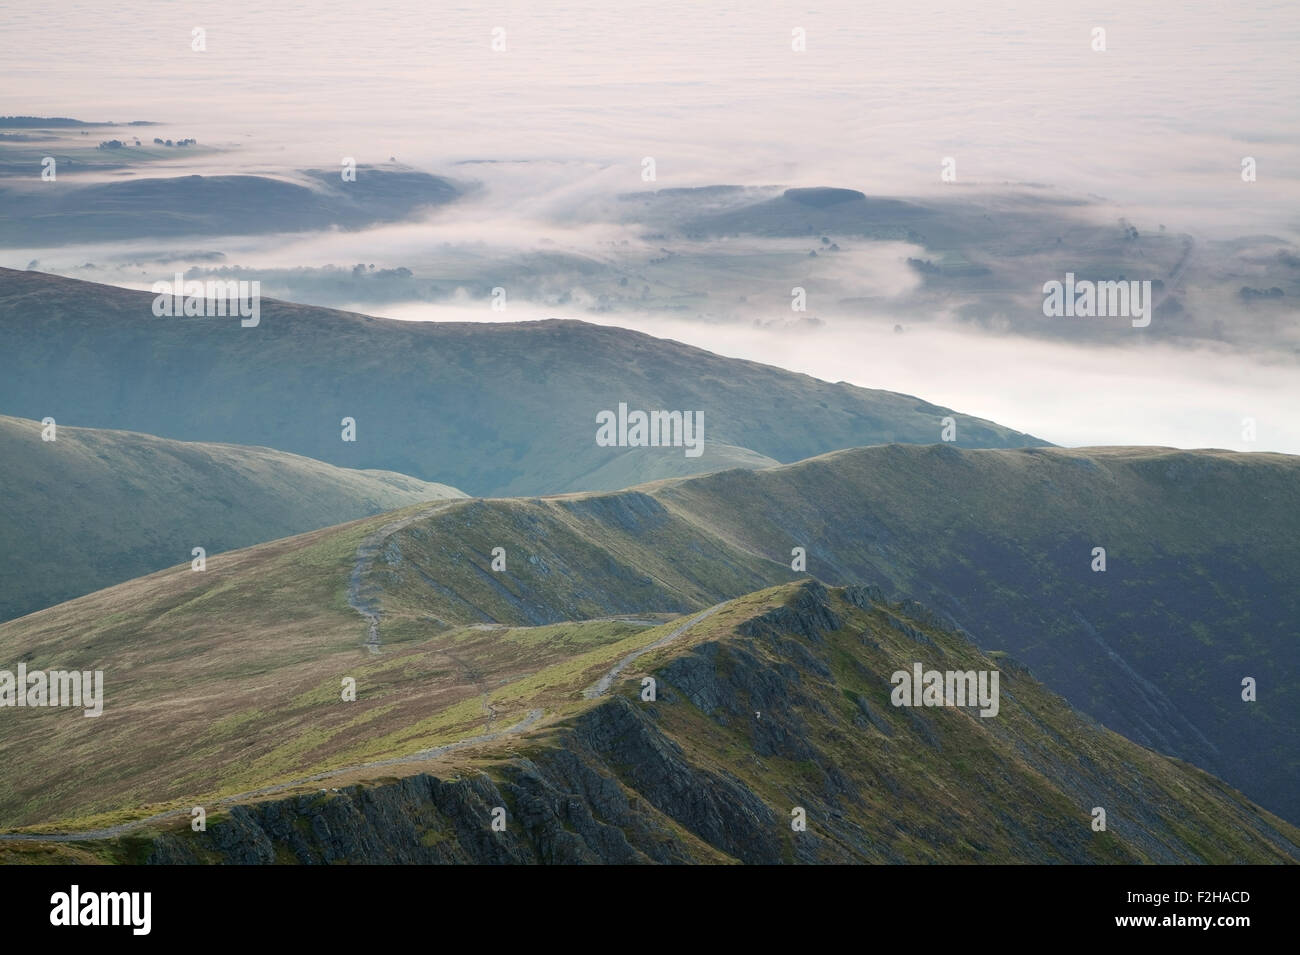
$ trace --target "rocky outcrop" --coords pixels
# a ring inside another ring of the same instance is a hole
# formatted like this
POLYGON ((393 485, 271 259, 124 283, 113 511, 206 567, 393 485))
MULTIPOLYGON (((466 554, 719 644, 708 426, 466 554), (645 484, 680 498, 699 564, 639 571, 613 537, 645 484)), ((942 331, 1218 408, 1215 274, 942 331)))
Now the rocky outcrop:
POLYGON ((887 604, 866 587, 834 592, 809 580, 791 589, 782 605, 745 620, 731 632, 687 643, 655 670, 658 699, 643 703, 637 693, 608 696, 477 773, 448 779, 426 774, 252 803, 209 821, 207 833, 175 832, 154 838, 149 863, 450 863, 505 864, 742 862, 757 863, 968 861, 1067 862, 1300 861, 1300 834, 1210 777, 1142 750, 1084 720, 1024 674, 1003 673, 1002 719, 984 721, 970 710, 889 706, 887 668, 922 648, 959 667, 992 663, 959 633, 932 629, 934 620, 914 604, 887 604), (1095 805, 1106 806, 1114 835, 1092 831, 1087 813, 1095 805))

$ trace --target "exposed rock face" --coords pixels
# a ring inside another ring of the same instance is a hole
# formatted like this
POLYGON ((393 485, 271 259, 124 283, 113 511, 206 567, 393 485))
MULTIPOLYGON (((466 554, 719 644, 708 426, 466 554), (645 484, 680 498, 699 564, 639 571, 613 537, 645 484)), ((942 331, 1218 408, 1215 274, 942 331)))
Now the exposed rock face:
MULTIPOLYGON (((578 718, 566 731, 562 746, 504 763, 496 780, 485 774, 449 781, 427 775, 238 807, 210 825, 206 841, 194 833, 159 837, 148 859, 154 863, 228 862, 373 863, 680 863, 727 857, 752 864, 790 861, 781 835, 785 820, 738 777, 701 767, 659 725, 653 711, 617 695, 578 718), (507 832, 491 831, 493 808, 507 809, 507 832)), ((756 753, 800 760, 817 757, 806 741, 808 730, 795 708, 825 709, 813 698, 796 693, 802 667, 829 678, 830 670, 789 632, 814 642, 840 624, 821 585, 811 581, 790 605, 746 623, 753 637, 733 643, 708 642, 670 661, 660 674, 663 703, 687 702, 724 725, 761 713, 754 738, 756 753), (756 639, 773 640, 791 658, 775 667, 757 653, 756 639)), ((813 862, 815 837, 799 853, 813 862)))
POLYGON ((810 580, 792 589, 784 604, 743 621, 730 636, 683 647, 655 671, 660 693, 654 704, 614 694, 561 726, 558 733, 474 776, 444 780, 427 774, 237 807, 202 834, 186 832, 158 836, 147 858, 152 863, 641 863, 853 863, 857 861, 1213 861, 1255 859, 1300 861, 1300 834, 1201 772, 1152 755, 1081 718, 1018 669, 1004 671, 1003 720, 983 720, 970 709, 895 708, 880 689, 882 655, 923 656, 937 667, 966 668, 989 661, 958 631, 942 630, 918 603, 887 604, 867 586, 835 591, 810 580), (1114 835, 1091 829, 1087 811, 1096 804, 1107 808, 1114 835), (963 790, 983 793, 960 807, 945 804, 963 790), (810 822, 805 831, 789 824, 801 809, 810 822), (504 832, 490 825, 497 809, 504 809, 504 832))
POLYGON ((227 818, 210 825, 206 843, 196 834, 160 837, 148 859, 149 863, 383 863, 682 863, 700 861, 703 848, 686 834, 665 829, 665 817, 741 862, 782 862, 776 814, 738 780, 694 767, 677 744, 663 735, 646 714, 620 696, 600 706, 574 725, 569 748, 548 751, 542 759, 519 758, 504 766, 501 781, 482 775, 448 781, 424 774, 373 786, 351 786, 338 791, 235 807, 227 818), (506 807, 507 831, 491 831, 493 808, 506 807), (609 764, 625 769, 622 782, 609 764))
POLYGON ((454 780, 421 775, 241 806, 210 823, 206 835, 187 831, 157 837, 147 858, 151 863, 577 863, 1017 861, 1036 862, 1222 861, 1248 851, 1267 861, 1300 860, 1300 834, 1206 775, 1141 750, 1079 717, 1025 675, 1004 672, 1003 719, 986 721, 966 710, 897 709, 879 689, 883 654, 922 654, 937 667, 990 663, 961 633, 933 629, 934 621, 916 604, 885 604, 870 587, 833 591, 812 580, 793 588, 785 604, 744 621, 728 636, 685 646, 655 670, 660 695, 653 705, 615 694, 559 727, 558 731, 480 773, 454 780), (1114 835, 1092 832, 1086 812, 1094 803, 1108 806, 1114 835), (984 790, 969 806, 947 806, 933 792, 959 793, 963 787, 984 790), (497 807, 505 810, 505 832, 491 827, 497 807), (810 820, 806 831, 791 828, 798 809, 810 820), (1214 838, 1195 837, 1213 825, 1214 838))

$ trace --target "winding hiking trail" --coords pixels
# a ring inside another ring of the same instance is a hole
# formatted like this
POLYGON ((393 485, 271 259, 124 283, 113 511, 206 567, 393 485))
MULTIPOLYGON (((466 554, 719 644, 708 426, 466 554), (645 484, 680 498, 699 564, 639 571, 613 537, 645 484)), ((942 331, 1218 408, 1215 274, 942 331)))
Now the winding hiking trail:
MULTIPOLYGON (((357 771, 415 762, 423 762, 469 746, 488 742, 524 731, 536 723, 543 715, 542 709, 531 709, 523 720, 504 730, 478 735, 403 756, 356 764, 300 778, 295 780, 221 798, 207 808, 221 808, 357 771)), ((190 816, 190 808, 181 808, 105 828, 67 833, 22 833, 0 834, 0 841, 17 842, 79 842, 114 838, 153 823, 190 816)))
MULTIPOLYGON (((542 718, 544 711, 535 707, 519 722, 503 730, 484 733, 403 756, 355 764, 224 797, 204 808, 220 809, 358 771, 410 763, 424 762, 464 748, 518 734, 530 728, 542 718)), ((370 637, 366 643, 377 653, 378 639, 378 609, 359 596, 359 583, 366 567, 388 536, 413 522, 440 510, 440 506, 384 526, 363 540, 349 584, 349 603, 370 621, 370 637)), ((149 825, 190 816, 191 808, 180 808, 100 829, 57 833, 16 833, 0 834, 0 842, 54 842, 67 843, 112 839, 149 825)), ((607 693, 617 677, 638 658, 671 642, 730 603, 723 601, 695 615, 663 637, 627 655, 582 694, 585 699, 595 699, 607 693)), ((489 703, 486 687, 481 685, 489 726, 497 711, 489 703)), ((452 656, 474 680, 476 673, 452 656)))
POLYGON ((379 631, 380 613, 377 593, 372 591, 362 594, 363 582, 372 565, 376 556, 391 535, 417 521, 422 520, 448 508, 454 501, 444 501, 410 516, 388 523, 364 538, 358 547, 354 565, 348 581, 347 602, 367 623, 366 648, 373 654, 378 654, 380 645, 379 631))
POLYGON ((731 601, 723 601, 696 615, 676 628, 667 635, 652 643, 629 654, 620 660, 613 668, 590 687, 583 691, 583 698, 588 699, 595 699, 608 692, 613 682, 624 669, 644 654, 668 644, 690 628, 719 611, 731 601))

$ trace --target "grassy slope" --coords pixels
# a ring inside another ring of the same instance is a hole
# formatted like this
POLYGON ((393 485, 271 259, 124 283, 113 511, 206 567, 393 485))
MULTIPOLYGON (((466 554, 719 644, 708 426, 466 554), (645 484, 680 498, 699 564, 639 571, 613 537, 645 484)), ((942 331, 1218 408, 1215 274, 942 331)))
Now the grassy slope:
POLYGON ((1300 710, 1294 704, 1300 676, 1295 650, 1300 599, 1300 459, 1283 455, 1136 449, 978 451, 896 447, 845 452, 750 478, 736 471, 667 487, 657 497, 684 520, 714 529, 746 551, 781 560, 795 544, 809 548, 808 571, 830 582, 868 580, 912 596, 951 616, 985 647, 1007 649, 1076 705, 1137 742, 1193 761, 1228 780, 1271 809, 1300 819, 1300 710), (1250 675, 1268 688, 1254 704, 1241 701, 1241 680, 1250 675), (1091 571, 1093 547, 1107 548, 1107 572, 1091 571))
POLYGON ((681 612, 798 576, 788 568, 792 547, 807 548, 809 572, 830 583, 874 582, 899 595, 912 595, 956 620, 986 648, 1007 650, 1076 705, 1139 743, 1187 759, 1222 776, 1274 810, 1299 819, 1300 763, 1293 741, 1300 732, 1300 714, 1291 703, 1300 680, 1294 652, 1300 576, 1300 460, 1282 455, 1135 449, 958 451, 949 447, 889 446, 848 451, 773 470, 729 472, 612 494, 563 496, 536 500, 475 502, 402 531, 400 565, 377 560, 372 572, 387 614, 412 630, 487 621, 523 625, 650 610, 681 612), (1255 704, 1240 700, 1240 683, 1249 675, 1264 689, 1255 704), (490 572, 492 548, 506 548, 508 573, 490 572), (1094 546, 1107 548, 1107 572, 1090 571, 1094 546))
POLYGON ((11 618, 189 559, 194 546, 203 546, 208 555, 424 501, 463 496, 457 489, 390 472, 349 470, 266 448, 182 442, 137 433, 59 426, 56 441, 43 441, 41 423, 0 415, 0 483, 6 502, 0 513, 0 620, 11 618))
MULTIPOLYGON (((630 648, 647 646, 673 624, 624 636, 577 627, 513 631, 502 641, 533 650, 554 647, 557 634, 570 634, 567 656, 489 692, 493 705, 512 714, 537 706, 548 712, 548 723, 518 739, 401 772, 431 771, 443 777, 484 772, 500 782, 532 777, 575 755, 651 816, 653 827, 699 861, 1046 862, 1275 862, 1300 859, 1300 831, 1257 808, 1224 784, 1195 768, 1150 752, 1081 717, 1022 669, 984 653, 914 604, 887 604, 880 595, 791 584, 740 597, 666 647, 648 652, 613 685, 613 699, 583 700, 581 690, 630 648), (897 709, 889 704, 889 674, 918 660, 938 669, 998 669, 1002 675, 1000 715, 984 720, 968 709, 897 709), (720 832, 696 809, 701 801, 667 790, 656 753, 696 781, 715 779, 727 788, 702 799, 742 797, 748 814, 720 832), (631 707, 654 742, 649 751, 632 751, 639 734, 592 737, 612 709, 631 707), (659 681, 658 701, 640 701, 640 679, 650 673, 659 681), (804 806, 810 823, 806 834, 789 830, 789 811, 804 806), (1098 804, 1107 810, 1107 833, 1091 831, 1091 809, 1098 804)), ((141 850, 123 841, 79 846, 3 845, 0 855, 7 862, 137 859, 141 850)), ((568 797, 587 800, 598 817, 612 812, 608 786, 568 797)), ((171 825, 173 838, 192 840, 202 856, 220 843, 171 825)), ((421 690, 408 660, 406 682, 392 691, 413 704, 421 690)), ((456 838, 453 820, 444 820, 428 834, 434 842, 456 838)), ((392 769, 338 781, 342 784, 392 779, 392 769)), ((460 718, 443 713, 424 722, 449 727, 460 718)))
POLYGON ((890 605, 879 598, 854 607, 839 593, 828 602, 840 625, 828 634, 799 634, 778 623, 737 636, 735 623, 770 610, 811 604, 796 584, 744 597, 727 617, 721 614, 688 633, 686 643, 651 652, 620 687, 625 698, 637 700, 640 673, 656 673, 669 699, 658 711, 661 729, 697 762, 741 779, 773 807, 792 857, 822 861, 931 862, 975 861, 1110 862, 1219 862, 1300 860, 1300 830, 1260 811, 1220 781, 1186 764, 1152 753, 1082 717, 1017 665, 983 653, 961 635, 943 628, 918 605, 890 605), (972 710, 892 707, 888 674, 917 662, 942 670, 1001 670, 1001 707, 997 717, 981 718, 972 710), (793 848, 799 837, 789 833, 789 808, 804 806, 821 846, 793 848), (1107 808, 1108 833, 1092 833, 1089 813, 1096 804, 1107 808), (744 685, 744 692, 730 697, 726 689, 744 685), (705 681, 721 682, 722 694, 705 681))
MULTIPOLYGON (((724 457, 732 464, 739 448, 780 461, 885 441, 930 442, 939 438, 942 417, 954 413, 910 396, 833 384, 621 329, 567 321, 502 324, 400 322, 264 300, 258 327, 243 328, 233 319, 162 319, 152 316, 152 295, 30 272, 0 269, 0 323, 8 345, 0 354, 0 408, 8 413, 132 429, 167 436, 270 446, 344 466, 383 468, 450 483, 472 494, 548 493, 607 481, 609 486, 713 467, 709 454, 687 459, 681 448, 652 449, 673 463, 628 470, 625 449, 596 447, 596 414, 626 401, 630 409, 699 411, 709 443, 734 446, 724 457), (348 445, 338 439, 343 416, 357 419, 357 442, 348 445)), ((993 423, 956 414, 959 439, 969 446, 1024 446, 1043 442, 993 423)))
POLYGON ((5 782, 6 822, 99 811, 154 792, 162 776, 185 788, 292 772, 375 749, 375 739, 412 749, 449 728, 422 716, 438 700, 458 702, 467 724, 482 717, 480 670, 512 681, 541 661, 513 652, 492 656, 503 643, 475 625, 542 626, 614 614, 687 611, 797 577, 787 565, 790 546, 808 547, 809 569, 828 581, 873 580, 898 593, 915 592, 955 619, 984 647, 1007 651, 1031 664, 1041 680, 1117 730, 1204 766, 1218 762, 1231 783, 1284 807, 1295 771, 1294 654, 1297 462, 1286 456, 1134 449, 957 452, 945 447, 885 447, 846 452, 765 472, 736 471, 613 494, 460 502, 397 533, 380 552, 363 584, 381 594, 383 656, 363 656, 364 625, 345 604, 345 585, 358 542, 392 515, 231 554, 199 576, 181 567, 0 626, 0 660, 26 655, 30 665, 107 668, 113 709, 97 722, 54 712, 6 724, 0 757, 92 749, 98 734, 123 733, 115 748, 139 761, 117 789, 105 785, 106 766, 79 788, 34 774, 5 782), (332 706, 340 678, 362 667, 363 687, 380 680, 395 653, 434 654, 414 669, 430 698, 409 711, 398 705, 411 691, 394 689, 393 710, 351 724, 356 711, 332 706), (462 669, 440 656, 466 635, 485 637, 462 669), (156 699, 160 685, 197 704, 190 724, 156 699), (1239 701, 1239 675, 1256 675, 1264 692, 1254 705, 1239 701), (1108 547, 1109 570, 1095 576, 1088 569, 1094 542, 1108 547), (193 740, 213 724, 230 729, 193 755, 193 740), (506 550, 506 572, 491 571, 491 550, 506 550), (176 758, 193 760, 188 773, 154 765, 176 758), (234 761, 231 740, 258 747, 234 761), (157 749, 138 753, 145 730, 157 749))
MULTIPOLYGON (((28 768, 0 779, 4 823, 17 824, 100 813, 203 793, 228 793, 350 762, 403 754, 483 726, 482 694, 500 683, 541 667, 589 643, 615 641, 645 625, 603 621, 546 628, 518 635, 497 629, 441 628, 437 640, 421 639, 400 627, 384 628, 382 654, 365 653, 366 625, 346 603, 346 584, 360 540, 392 519, 388 514, 216 556, 201 574, 181 565, 0 625, 0 657, 10 669, 22 658, 30 669, 103 669, 107 700, 102 717, 90 719, 71 709, 9 709, 0 725, 0 763, 28 768), (358 701, 342 703, 340 689, 344 676, 357 680, 358 701)), ((499 728, 512 721, 508 710, 495 717, 499 728)))

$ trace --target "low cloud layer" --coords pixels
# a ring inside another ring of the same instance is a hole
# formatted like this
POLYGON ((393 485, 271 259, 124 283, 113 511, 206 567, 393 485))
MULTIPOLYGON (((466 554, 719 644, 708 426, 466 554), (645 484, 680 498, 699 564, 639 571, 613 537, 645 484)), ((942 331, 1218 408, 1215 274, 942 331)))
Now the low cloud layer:
POLYGON ((208 152, 150 166, 147 175, 247 173, 280 176, 356 163, 396 163, 480 184, 474 195, 414 221, 367 231, 127 242, 0 251, 0 263, 143 288, 183 267, 245 269, 269 294, 406 318, 487 320, 561 316, 618 324, 828 378, 915 394, 1067 444, 1132 443, 1300 451, 1300 427, 1288 418, 1298 389, 1295 306, 1300 288, 1300 103, 1293 94, 1300 19, 1267 0, 1235 5, 1167 0, 1131 8, 1081 0, 1045 6, 1025 0, 995 9, 929 0, 880 10, 841 0, 810 10, 779 5, 607 4, 586 0, 526 9, 388 1, 363 13, 352 4, 110 3, 53 24, 43 1, 13 0, 0 45, 0 113, 162 122, 150 135, 197 138, 208 152), (1074 265, 1052 238, 1008 228, 1000 237, 1022 274, 963 279, 938 287, 906 259, 961 273, 961 256, 937 256, 904 237, 835 239, 833 251, 811 236, 665 237, 653 213, 619 198, 629 193, 723 183, 777 196, 785 186, 831 186, 959 204, 1004 187, 1090 203, 1074 211, 1103 229, 1129 222, 1147 238, 1114 266, 1168 274, 1184 233, 1194 239, 1195 270, 1145 336, 1115 334, 1033 323, 1036 289, 1074 265), (485 294, 499 284, 511 292, 507 313, 488 312, 485 294), (807 313, 789 311, 793 286, 814 290, 807 313), (206 51, 190 48, 193 28, 206 29, 206 51), (1243 441, 1243 418, 1256 419, 1257 441, 1243 441), (506 51, 490 49, 495 27, 505 29, 506 51), (939 181, 945 158, 952 159, 956 182, 939 181), (791 49, 793 31, 804 31, 806 50, 791 49), (642 178, 646 157, 654 158, 655 181, 642 178), (1247 157, 1257 170, 1253 182, 1240 175, 1247 157))
MULTIPOLYGON (((1156 345, 1139 349, 1103 349, 1018 340, 943 326, 903 326, 903 332, 892 331, 882 322, 831 321, 819 325, 795 320, 760 328, 738 324, 711 325, 654 315, 620 316, 616 324, 700 347, 728 356, 769 363, 779 354, 780 366, 827 380, 910 394, 1068 446, 1141 445, 1300 453, 1300 423, 1293 414, 1295 396, 1300 393, 1300 370, 1293 365, 1219 350, 1156 345), (1248 418, 1254 420, 1255 440, 1243 438, 1248 418)), ((458 307, 417 304, 384 308, 383 316, 406 320, 493 321, 493 313, 476 303, 458 307)), ((514 321, 568 316, 517 302, 494 319, 514 321)))

